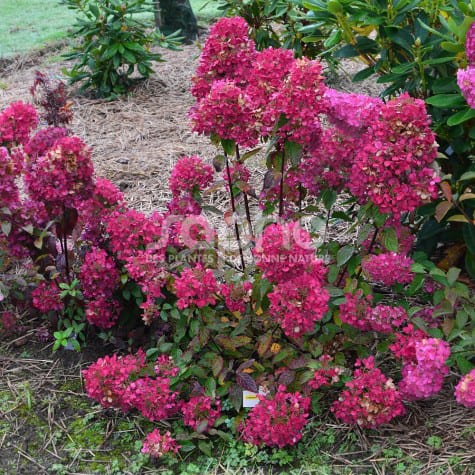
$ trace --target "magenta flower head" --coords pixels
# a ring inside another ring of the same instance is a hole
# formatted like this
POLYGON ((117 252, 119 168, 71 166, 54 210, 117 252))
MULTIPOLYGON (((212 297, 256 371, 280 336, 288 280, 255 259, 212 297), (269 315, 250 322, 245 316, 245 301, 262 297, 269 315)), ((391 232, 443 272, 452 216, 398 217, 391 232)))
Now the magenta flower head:
POLYGON ((355 364, 356 368, 353 374, 353 379, 345 384, 345 390, 340 394, 339 399, 332 404, 331 410, 337 418, 348 424, 356 424, 364 428, 372 428, 390 422, 393 418, 404 414, 405 410, 402 399, 391 378, 387 378, 374 364, 374 356, 361 360, 357 360, 355 364))
POLYGON ((61 209, 65 206, 74 207, 79 202, 90 197, 94 191, 93 174, 93 166, 91 158, 91 150, 79 137, 60 137, 45 154, 32 160, 25 174, 25 182, 29 195, 43 202, 52 209, 61 209))
POLYGON ((377 119, 371 125, 366 133, 362 135, 361 145, 355 156, 348 184, 350 190, 360 203, 366 203, 369 199, 384 213, 390 213, 399 217, 402 213, 412 211, 425 202, 436 197, 438 192, 437 184, 440 180, 436 172, 430 167, 437 157, 437 147, 434 134, 429 127, 430 121, 423 100, 411 98, 405 93, 381 107, 377 119))
POLYGON ((352 94, 345 93, 329 88, 325 92, 325 97, 328 101, 329 105, 328 117, 339 128, 350 135, 357 135, 361 130, 366 129, 377 116, 378 110, 384 104, 381 99, 359 94, 351 93, 352 94))
POLYGON ((175 165, 172 171, 170 179, 170 189, 175 199, 183 194, 192 195, 194 191, 202 191, 210 185, 213 179, 213 170, 211 166, 203 162, 203 160, 197 156, 181 157, 175 165))
POLYGON ((311 238, 307 231, 300 227, 298 222, 278 223, 271 224, 265 228, 264 232, 259 238, 253 251, 257 267, 263 271, 265 277, 272 282, 277 283, 284 282, 288 280, 299 276, 311 267, 315 259, 314 257, 315 251, 312 245, 311 238))
POLYGON ((159 429, 155 429, 150 433, 148 434, 143 442, 143 447, 141 451, 142 453, 149 454, 151 457, 156 459, 161 457, 166 454, 171 453, 176 454, 181 447, 171 435, 170 431, 167 431, 162 434, 160 433, 159 429))
POLYGON ((363 270, 373 282, 380 282, 384 285, 391 286, 397 283, 408 284, 412 282, 414 275, 411 270, 413 260, 406 256, 393 252, 388 252, 377 255, 371 255, 364 259, 362 263, 363 270))
POLYGON ((211 28, 209 35, 202 52, 196 74, 193 80, 192 94, 199 100, 206 96, 210 90, 213 81, 221 79, 234 80, 239 83, 245 83, 250 75, 255 55, 255 45, 248 35, 248 25, 244 19, 239 17, 219 19, 211 28))
POLYGON ((318 140, 321 133, 321 128, 318 115, 327 111, 327 101, 323 98, 326 88, 322 74, 322 65, 316 60, 310 60, 306 58, 300 58, 293 63, 289 73, 284 82, 281 89, 274 94, 268 107, 262 119, 267 128, 266 133, 270 133, 279 119, 283 116, 287 120, 286 124, 279 129, 279 134, 303 145, 307 145, 318 140))
POLYGON ((287 392, 285 386, 280 385, 277 393, 272 397, 258 396, 260 401, 257 405, 250 410, 247 420, 239 427, 241 433, 241 437, 244 441, 258 446, 262 445, 281 448, 290 445, 295 445, 302 437, 302 431, 308 419, 310 407, 310 398, 304 396, 298 392, 293 393, 287 392))
POLYGON ((216 302, 215 294, 219 291, 218 285, 211 269, 205 269, 202 264, 198 264, 193 268, 185 268, 175 281, 175 293, 178 298, 177 307, 181 310, 195 304, 197 308, 201 308, 207 305, 214 305, 216 302))
POLYGON ((254 147, 258 142, 259 135, 256 123, 256 112, 251 97, 232 80, 221 80, 213 83, 210 92, 190 110, 190 114, 193 130, 204 135, 215 135, 222 139, 234 140, 240 147, 254 147))
POLYGON ((201 433, 207 431, 213 427, 216 421, 221 416, 221 403, 219 399, 213 399, 209 396, 202 395, 191 397, 189 401, 183 404, 181 408, 183 415, 184 424, 192 428, 196 431, 201 433))
POLYGON ((21 100, 10 104, 9 106, 0 113, 0 146, 3 145, 9 148, 16 145, 24 144, 28 141, 31 131, 38 125, 38 119, 36 111, 32 105, 23 103, 21 100))
POLYGON ((247 92, 260 107, 264 108, 269 101, 273 94, 281 89, 286 78, 289 74, 295 62, 292 51, 280 48, 268 48, 260 52, 256 53, 251 75, 249 75, 247 87, 247 92))
POLYGON ((97 401, 105 408, 119 408, 124 411, 129 411, 132 407, 124 397, 127 389, 131 381, 130 379, 132 375, 137 373, 145 366, 145 353, 140 349, 135 355, 128 355, 120 357, 115 354, 111 356, 106 355, 104 358, 100 358, 86 369, 82 371, 86 391, 89 397, 97 401))
POLYGON ((468 105, 473 109, 475 109, 475 66, 470 66, 465 69, 459 69, 457 72, 457 83, 460 88, 463 95, 468 105))
MULTIPOLYGON (((19 191, 15 181, 16 179, 15 165, 10 156, 7 149, 4 147, 0 147, 0 210, 3 208, 16 208, 19 204, 19 191)), ((2 216, 1 211, 0 216, 2 216)))
POLYGON ((328 309, 329 294, 322 286, 322 278, 325 274, 325 269, 322 262, 315 260, 312 273, 305 272, 295 278, 279 283, 274 286, 273 290, 268 296, 270 303, 269 313, 276 319, 286 336, 298 339, 313 330, 316 322, 321 320, 328 309))
POLYGON ((469 65, 475 65, 475 22, 473 22, 470 27, 467 33, 465 46, 466 54, 469 65))
POLYGON ((455 396, 458 403, 466 407, 475 409, 475 369, 472 369, 469 373, 462 377, 456 387, 455 392, 455 396))

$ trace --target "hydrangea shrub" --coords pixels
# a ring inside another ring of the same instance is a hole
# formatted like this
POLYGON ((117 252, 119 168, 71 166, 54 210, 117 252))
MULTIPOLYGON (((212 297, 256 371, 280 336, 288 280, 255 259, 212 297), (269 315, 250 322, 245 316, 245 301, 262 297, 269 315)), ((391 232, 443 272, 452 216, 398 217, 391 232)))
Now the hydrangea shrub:
POLYGON ((34 306, 45 316, 70 321, 72 311, 89 334, 130 349, 129 354, 105 356, 83 371, 86 393, 105 408, 137 412, 151 422, 171 421, 174 432, 154 429, 143 442, 143 451, 155 458, 194 448, 198 438, 201 450, 211 451, 213 440, 228 429, 243 441, 260 446, 282 447, 298 443, 308 419, 326 403, 338 420, 366 428, 377 427, 405 414, 404 402, 437 395, 452 365, 467 373, 456 388, 457 401, 471 408, 471 349, 464 336, 473 331, 475 319, 469 288, 459 281, 460 269, 441 270, 413 248, 418 207, 437 197, 436 143, 423 102, 404 94, 387 102, 331 90, 325 85, 319 61, 293 58, 289 52, 271 48, 257 53, 241 18, 221 19, 212 28, 192 84, 197 101, 190 113, 192 127, 222 149, 212 162, 196 156, 179 158, 169 178, 172 198, 165 212, 143 213, 130 208, 120 191, 110 182, 94 176, 90 149, 67 129, 47 127, 37 131, 38 119, 34 108, 21 103, 0 114, 0 195, 1 245, 13 255, 33 260, 41 279, 31 298, 34 306), (235 236, 237 247, 225 247, 205 215, 204 195, 219 187, 230 203, 220 218, 235 236), (266 170, 260 195, 254 189, 255 179, 247 162, 256 154, 252 147, 265 145, 266 170), (245 391, 255 393, 258 403, 251 409, 243 407, 245 391), (345 228, 337 240, 329 239, 329 228, 345 228), (392 368, 394 379, 382 372, 392 368))

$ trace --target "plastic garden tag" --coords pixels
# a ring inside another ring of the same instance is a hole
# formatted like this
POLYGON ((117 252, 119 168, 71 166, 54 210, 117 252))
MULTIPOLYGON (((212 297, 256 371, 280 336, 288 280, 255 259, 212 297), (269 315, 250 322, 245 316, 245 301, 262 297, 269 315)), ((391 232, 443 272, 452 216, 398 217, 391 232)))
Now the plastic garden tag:
POLYGON ((243 408, 253 408, 259 403, 258 394, 263 395, 267 394, 267 392, 261 385, 259 388, 259 393, 251 392, 252 391, 243 390, 243 408))

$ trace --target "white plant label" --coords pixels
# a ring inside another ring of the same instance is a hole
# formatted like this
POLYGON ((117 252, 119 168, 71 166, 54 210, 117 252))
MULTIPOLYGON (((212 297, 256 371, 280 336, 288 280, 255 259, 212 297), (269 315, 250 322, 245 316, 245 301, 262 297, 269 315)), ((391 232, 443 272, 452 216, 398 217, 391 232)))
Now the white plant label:
POLYGON ((258 394, 262 395, 266 395, 267 391, 261 386, 260 388, 259 386, 259 393, 251 392, 252 391, 243 390, 243 408, 253 408, 259 403, 258 394))

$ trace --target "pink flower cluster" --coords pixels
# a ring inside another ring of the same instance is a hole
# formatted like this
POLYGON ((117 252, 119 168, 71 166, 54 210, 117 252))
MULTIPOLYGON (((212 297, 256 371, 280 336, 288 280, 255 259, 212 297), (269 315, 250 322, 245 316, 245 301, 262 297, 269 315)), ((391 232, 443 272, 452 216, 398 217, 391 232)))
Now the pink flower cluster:
POLYGON ((374 357, 369 357, 363 360, 357 360, 355 365, 357 369, 353 372, 353 379, 345 384, 346 389, 341 393, 338 400, 333 403, 331 409, 337 418, 348 424, 356 424, 365 428, 373 428, 389 422, 394 418, 405 413, 405 409, 403 405, 401 395, 396 388, 391 378, 387 378, 381 371, 374 366, 374 357))
POLYGON ((12 103, 0 113, 0 146, 3 145, 10 149, 12 146, 25 144, 28 140, 31 132, 38 124, 38 119, 36 111, 32 105, 23 103, 22 101, 12 103))
POLYGON ((344 93, 327 87, 325 93, 325 97, 329 104, 328 113, 328 118, 341 130, 348 135, 360 134, 371 125, 372 121, 376 119, 380 108, 384 104, 381 99, 353 93, 344 93))
POLYGON ((280 325, 286 336, 297 339, 310 332, 314 329, 315 323, 323 318, 328 309, 329 294, 322 286, 322 279, 325 274, 325 270, 320 261, 317 261, 319 265, 315 267, 313 272, 306 272, 287 281, 281 282, 274 286, 273 291, 268 296, 270 303, 269 313, 280 325))
POLYGON ((64 206, 70 207, 81 201, 90 197, 93 190, 93 165, 91 159, 91 151, 79 137, 60 137, 46 153, 31 160, 25 174, 24 180, 29 195, 42 202, 52 209, 54 214, 59 214, 64 206))
POLYGON ((475 109, 475 62, 469 66, 465 69, 458 69, 457 74, 457 83, 466 101, 470 108, 475 109))
POLYGON ((287 121, 279 131, 279 136, 305 145, 317 142, 321 128, 318 114, 326 110, 326 102, 323 98, 324 88, 321 63, 304 58, 295 60, 290 51, 270 48, 256 53, 254 42, 248 38, 248 26, 242 18, 221 19, 213 26, 201 56, 192 91, 198 101, 191 111, 193 129, 199 133, 217 136, 222 139, 234 140, 239 146, 250 147, 257 145, 260 134, 268 137, 281 117, 287 121))
MULTIPOLYGON (((167 273, 163 265, 165 260, 165 252, 163 248, 159 247, 155 248, 151 247, 143 251, 136 251, 135 255, 128 257, 125 267, 132 279, 139 284, 142 291, 150 302, 163 296, 162 290, 166 282, 167 273)), ((145 322, 149 324, 150 320, 145 322)))
POLYGON ((192 93, 197 99, 201 99, 207 95, 211 88, 212 82, 226 77, 239 83, 246 81, 251 74, 255 55, 255 45, 248 35, 248 26, 244 19, 237 17, 232 18, 223 18, 217 21, 211 28, 206 42, 201 53, 199 65, 196 71, 196 75, 193 79, 192 93))
POLYGON ((372 307, 372 296, 363 296, 361 289, 354 294, 345 294, 345 302, 339 306, 340 312, 339 317, 342 322, 364 331, 374 331, 382 333, 393 333, 394 329, 400 327, 407 319, 407 314, 404 308, 398 306, 394 307, 380 304, 372 307))
POLYGON ((77 206, 83 230, 82 236, 82 240, 89 241, 95 245, 99 245, 104 242, 105 230, 105 224, 111 215, 120 207, 124 205, 124 196, 116 186, 108 180, 103 178, 98 177, 95 182, 94 189, 91 197, 87 200, 80 202, 77 206))
POLYGON ((405 360, 406 362, 417 363, 416 354, 416 346, 417 342, 427 337, 427 334, 421 330, 415 328, 413 324, 408 324, 395 334, 395 340, 389 347, 389 348, 397 359, 405 360))
POLYGON ((475 408, 475 369, 472 369, 470 372, 461 378, 455 389, 455 396, 458 403, 468 408, 475 408))
POLYGON ((104 408, 119 408, 125 412, 131 409, 131 406, 124 396, 130 383, 130 377, 134 374, 138 373, 144 366, 145 362, 145 355, 141 350, 135 355, 129 355, 120 357, 115 354, 99 359, 82 372, 86 391, 89 397, 100 403, 104 408))
POLYGON ((267 226, 257 242, 253 251, 257 267, 263 271, 263 275, 272 282, 276 284, 273 290, 268 296, 271 304, 269 312, 278 322, 288 337, 299 338, 313 329, 315 322, 322 319, 328 308, 329 294, 323 287, 325 281, 326 269, 322 261, 315 258, 310 236, 297 222, 275 223, 267 226))
POLYGON ((220 289, 220 294, 224 297, 226 306, 230 312, 240 312, 241 314, 245 313, 246 309, 246 305, 250 300, 250 292, 252 289, 252 284, 249 282, 239 283, 239 284, 232 283, 226 284, 228 283, 221 284, 220 289))
MULTIPOLYGON (((257 267, 263 271, 265 278, 275 283, 284 282, 295 277, 299 276, 309 268, 315 260, 314 255, 315 251, 312 245, 310 235, 296 222, 290 222, 288 223, 277 223, 271 224, 265 228, 263 233, 259 238, 253 251, 257 267)), ((322 275, 323 268, 316 270, 318 276, 322 275)))
POLYGON ((344 370, 342 367, 335 365, 331 356, 327 355, 323 355, 319 358, 319 362, 321 367, 315 370, 313 377, 308 383, 308 385, 311 389, 316 390, 324 386, 330 386, 335 383, 339 382, 341 374, 343 374, 344 370))
POLYGON ((171 356, 167 355, 160 355, 155 362, 154 371, 157 376, 164 377, 171 377, 169 378, 176 377, 179 373, 179 368, 175 364, 171 356))
POLYGON ((213 399, 209 396, 201 395, 191 397, 188 402, 182 404, 181 409, 184 420, 184 424, 192 428, 196 431, 200 433, 206 432, 213 427, 216 421, 221 415, 221 403, 219 399, 213 399))
MULTIPOLYGON (((8 150, 4 147, 0 147, 0 209, 5 208, 11 209, 16 208, 19 204, 19 191, 15 182, 16 178, 15 166, 9 155, 8 150)), ((0 217, 4 214, 0 211, 0 217)))
POLYGON ((162 232, 162 226, 163 218, 159 213, 154 213, 148 217, 142 213, 132 209, 115 211, 108 219, 106 223, 106 230, 109 236, 111 249, 117 256, 120 260, 126 260, 139 250, 144 250, 149 244, 160 242, 162 247, 166 247, 166 239, 163 239, 162 232))
POLYGON ((457 83, 461 90, 469 106, 473 109, 475 109, 475 22, 473 22, 470 27, 466 35, 465 48, 468 65, 467 69, 459 69, 457 72, 457 83))
POLYGON ((183 194, 192 196, 194 191, 202 191, 210 185, 213 179, 213 169, 202 161, 203 160, 196 156, 181 157, 176 163, 172 171, 169 183, 174 198, 180 197, 183 194))
POLYGON ((369 256, 363 260, 362 265, 363 270, 373 282, 378 282, 387 286, 391 286, 397 283, 404 284, 408 284, 413 281, 414 275, 411 269, 413 262, 414 261, 410 258, 394 252, 390 252, 369 256))
POLYGON ((428 200, 437 197, 437 184, 440 180, 434 170, 428 167, 436 158, 435 136, 429 126, 430 121, 426 112, 424 101, 411 98, 405 93, 381 107, 378 115, 361 139, 357 150, 348 185, 351 192, 362 204, 370 200, 384 213, 391 213, 398 217, 405 212, 409 212, 428 200))
POLYGON ((141 452, 149 455, 153 458, 159 458, 166 454, 171 453, 176 454, 181 447, 172 437, 170 432, 168 431, 162 434, 160 433, 159 429, 155 429, 148 434, 143 442, 143 446, 141 452))
POLYGON ((32 303, 34 307, 43 313, 47 313, 51 311, 62 312, 64 305, 60 297, 60 291, 55 281, 42 281, 33 291, 31 295, 32 297, 32 303))
POLYGON ((194 304, 197 308, 201 308, 207 305, 214 305, 216 302, 215 294, 220 290, 213 273, 211 269, 205 269, 202 264, 198 264, 193 268, 185 268, 175 280, 175 293, 178 298, 177 305, 179 309, 187 308, 194 304))
MULTIPOLYGON (((294 63, 294 57, 291 50, 271 47, 256 53, 252 67, 252 73, 248 77, 247 91, 255 103, 256 109, 262 113, 267 106, 274 94, 278 92, 282 86, 285 79, 289 74, 294 63)), ((273 126, 270 122, 267 126, 273 126)))
POLYGON ((475 64, 475 22, 473 22, 467 32, 466 36, 465 47, 466 55, 468 62, 471 66, 475 64))
POLYGON ((448 374, 449 370, 446 364, 447 359, 450 355, 450 347, 448 343, 440 339, 434 338, 424 338, 415 342, 415 361, 405 361, 402 370, 402 379, 399 383, 399 389, 403 398, 409 400, 427 398, 436 394, 441 390, 444 376, 448 374))
POLYGON ((244 441, 258 446, 263 445, 280 448, 290 445, 295 445, 302 437, 302 430, 306 424, 310 408, 310 398, 302 395, 298 392, 292 393, 286 392, 285 386, 280 385, 277 393, 272 397, 259 395, 259 403, 251 409, 246 420, 240 427, 241 437, 244 441))
POLYGON ((168 418, 177 411, 178 393, 171 390, 170 385, 170 380, 166 377, 158 377, 154 378, 144 377, 136 380, 130 383, 123 394, 123 400, 126 405, 136 408, 141 414, 144 417, 151 421, 158 421, 168 418))
POLYGON ((115 325, 119 318, 121 310, 121 307, 118 301, 111 298, 101 298, 94 300, 90 300, 85 307, 85 313, 87 321, 92 325, 105 329, 110 328, 115 325))
POLYGON ((335 129, 327 129, 322 132, 319 143, 309 151, 309 156, 302 162, 302 172, 301 177, 302 183, 309 192, 315 195, 319 194, 321 190, 330 187, 340 191, 346 186, 349 174, 357 147, 357 140, 353 137, 345 135, 335 129))
POLYGON ((209 94, 203 98, 191 109, 190 114, 193 131, 201 134, 210 135, 214 134, 222 139, 233 140, 241 147, 253 147, 258 144, 259 132, 256 126, 257 119, 252 98, 234 82, 226 79, 213 82, 209 94))
POLYGON ((120 274, 112 257, 109 256, 105 250, 98 248, 92 248, 85 256, 79 275, 82 286, 82 292, 87 299, 109 298, 116 289, 120 279, 120 274))
MULTIPOLYGON (((322 67, 319 61, 303 58, 295 60, 288 75, 280 88, 272 97, 268 108, 264 114, 263 122, 269 126, 267 133, 271 131, 281 116, 285 117, 288 121, 279 130, 279 135, 295 142, 305 145, 317 143, 321 132, 321 127, 318 115, 327 111, 326 102, 323 98, 325 90, 322 73, 322 67)), ((265 130, 263 135, 267 135, 265 130)))
POLYGON ((31 160, 35 161, 38 157, 46 155, 49 150, 53 147, 56 141, 68 135, 68 130, 60 127, 48 127, 38 131, 35 135, 30 138, 28 142, 24 146, 24 151, 31 160))
POLYGON ((112 257, 109 256, 105 250, 98 248, 92 248, 85 256, 79 275, 84 296, 87 300, 86 307, 86 315, 90 323, 101 328, 110 328, 115 324, 119 316, 120 307, 116 301, 112 300, 112 295, 117 288, 120 281, 120 273, 112 257))

